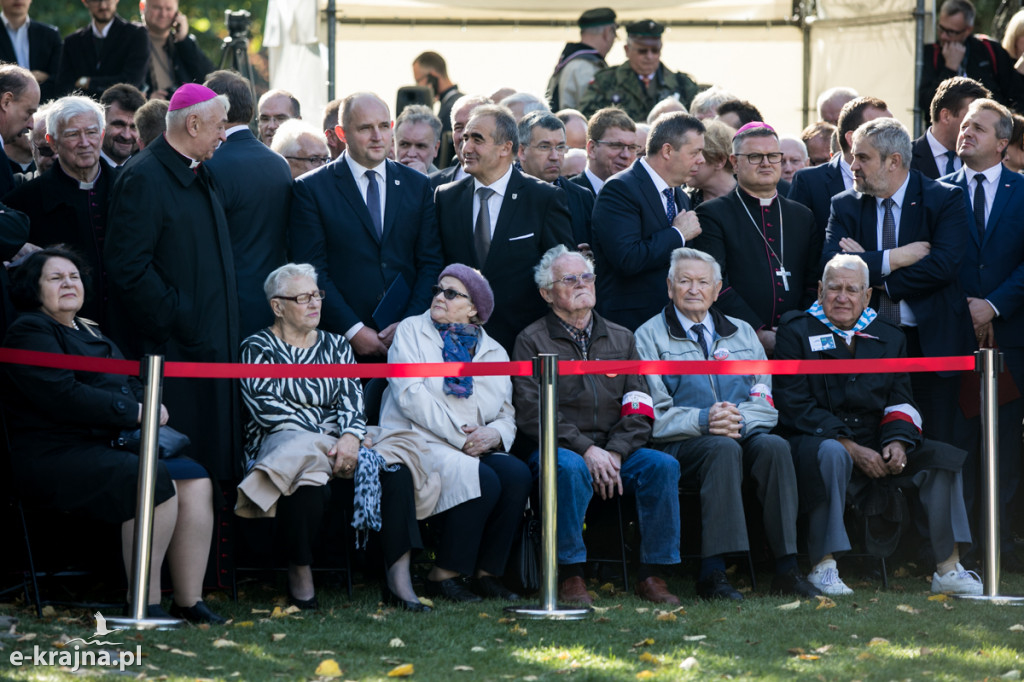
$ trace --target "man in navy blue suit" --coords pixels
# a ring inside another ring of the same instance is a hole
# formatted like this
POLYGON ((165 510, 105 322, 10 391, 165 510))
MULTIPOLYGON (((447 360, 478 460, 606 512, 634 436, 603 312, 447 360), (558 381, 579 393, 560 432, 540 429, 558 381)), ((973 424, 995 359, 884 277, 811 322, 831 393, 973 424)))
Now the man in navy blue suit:
POLYGON ((799 171, 795 174, 787 197, 810 208, 820 231, 823 236, 828 224, 831 198, 853 186, 853 174, 849 167, 852 162, 851 142, 853 133, 863 123, 879 117, 892 117, 885 102, 875 97, 860 97, 848 102, 841 110, 838 123, 838 131, 841 153, 834 155, 828 163, 799 171))
MULTIPOLYGON (((823 257, 825 262, 838 252, 857 253, 868 265, 873 295, 871 305, 888 322, 900 326, 906 337, 909 357, 952 356, 970 354, 975 348, 967 302, 958 275, 970 228, 962 190, 924 177, 919 171, 910 170, 911 144, 907 131, 896 119, 880 118, 861 125, 852 136, 854 188, 833 198, 823 257)), ((925 435, 944 442, 954 442, 953 426, 961 378, 955 373, 936 374, 917 372, 912 377, 913 394, 923 414, 925 435)))
POLYGON ((346 336, 359 359, 382 359, 390 346, 397 323, 406 316, 426 311, 441 268, 441 253, 428 178, 420 172, 385 159, 392 146, 391 118, 387 105, 374 93, 354 93, 344 99, 340 118, 348 149, 335 161, 301 177, 295 182, 291 207, 290 242, 294 261, 314 264, 319 275, 319 285, 326 293, 322 309, 322 328, 346 336))
MULTIPOLYGON (((1024 177, 1004 167, 1002 161, 1012 130, 1012 114, 1007 108, 991 99, 976 99, 967 110, 957 142, 957 152, 965 166, 942 180, 962 187, 966 201, 965 208, 972 217, 960 270, 960 276, 979 347, 999 347, 1018 394, 1015 399, 1001 395, 999 460, 1001 531, 1004 551, 1013 550, 1012 532, 1007 514, 1021 477, 1021 431, 1024 403, 1018 393, 1024 386, 1024 177)), ((964 471, 965 497, 969 503, 975 498, 978 466, 979 419, 971 418, 966 426, 964 443, 958 445, 968 450, 969 456, 964 471)))
POLYGON ((698 219, 681 187, 694 178, 703 162, 704 127, 700 120, 680 111, 660 117, 649 132, 646 155, 628 169, 613 176, 606 182, 596 200, 592 222, 594 250, 597 268, 598 312, 603 316, 633 331, 669 304, 664 279, 665 267, 673 250, 690 244, 701 232, 698 219))
POLYGON ((291 173, 287 162, 256 139, 247 125, 253 118, 255 108, 249 81, 236 72, 224 70, 211 73, 205 85, 215 92, 226 95, 230 104, 225 140, 205 165, 217 181, 217 187, 227 220, 234 258, 239 304, 239 334, 243 339, 275 321, 263 291, 264 280, 273 270, 287 262, 287 228, 292 187, 291 173))
POLYGON ((438 187, 435 194, 436 212, 445 264, 459 262, 479 269, 488 280, 494 292, 495 310, 488 323, 487 332, 507 349, 511 349, 519 332, 544 314, 547 308, 534 283, 533 268, 547 250, 559 244, 574 245, 564 190, 524 174, 513 167, 519 143, 516 121, 508 109, 499 105, 482 105, 474 109, 463 132, 463 166, 470 177, 438 187))

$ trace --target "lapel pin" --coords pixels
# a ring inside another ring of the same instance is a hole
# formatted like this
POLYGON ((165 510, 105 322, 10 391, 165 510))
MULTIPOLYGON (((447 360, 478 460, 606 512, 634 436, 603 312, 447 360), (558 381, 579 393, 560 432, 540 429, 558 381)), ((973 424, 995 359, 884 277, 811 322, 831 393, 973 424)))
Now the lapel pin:
POLYGON ((515 200, 517 199, 517 193, 513 193, 511 196, 512 199, 515 200))
POLYGON ((918 202, 912 202, 911 201, 910 206, 916 206, 916 203, 918 202))
POLYGON ((400 185, 400 180, 396 179, 395 178, 394 183, 396 186, 400 185))

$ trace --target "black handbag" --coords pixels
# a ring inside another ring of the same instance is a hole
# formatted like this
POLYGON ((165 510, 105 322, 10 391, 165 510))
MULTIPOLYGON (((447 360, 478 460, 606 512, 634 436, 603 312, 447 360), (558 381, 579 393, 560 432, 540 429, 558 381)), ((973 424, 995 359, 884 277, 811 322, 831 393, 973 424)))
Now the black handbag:
POLYGON ((536 591, 540 589, 540 561, 541 527, 540 520, 532 509, 528 508, 525 512, 521 523, 518 536, 514 539, 506 569, 506 577, 510 583, 514 584, 527 593, 536 591))
MULTIPOLYGON (((168 426, 161 426, 158 430, 158 459, 170 459, 179 455, 190 446, 191 442, 188 436, 168 426)), ((114 448, 132 452, 137 455, 141 452, 141 429, 121 431, 117 438, 111 443, 114 448)))

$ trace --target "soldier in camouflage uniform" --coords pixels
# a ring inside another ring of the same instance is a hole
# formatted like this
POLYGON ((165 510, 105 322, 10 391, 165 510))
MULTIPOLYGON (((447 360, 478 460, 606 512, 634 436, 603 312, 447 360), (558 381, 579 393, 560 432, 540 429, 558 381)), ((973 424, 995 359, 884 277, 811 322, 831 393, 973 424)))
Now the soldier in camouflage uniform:
POLYGON ((635 121, 646 120, 648 113, 658 102, 667 97, 677 97, 687 108, 699 89, 696 83, 688 74, 670 71, 660 61, 664 26, 652 20, 642 20, 626 25, 627 41, 625 48, 627 61, 622 64, 599 71, 590 85, 580 104, 580 110, 588 117, 601 108, 613 106, 623 109, 635 121))

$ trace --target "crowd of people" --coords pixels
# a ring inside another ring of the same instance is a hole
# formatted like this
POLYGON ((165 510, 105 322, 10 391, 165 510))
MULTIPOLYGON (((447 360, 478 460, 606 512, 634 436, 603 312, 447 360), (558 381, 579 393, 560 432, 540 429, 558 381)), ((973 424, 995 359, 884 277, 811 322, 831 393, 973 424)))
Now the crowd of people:
MULTIPOLYGON (((1024 319, 1024 177, 1024 61, 1016 32, 1001 44, 972 34, 975 10, 968 0, 945 0, 919 94, 931 124, 915 141, 879 97, 836 86, 820 94, 817 121, 798 134, 782 135, 749 102, 661 63, 663 26, 650 19, 627 24, 624 63, 604 62, 619 33, 614 11, 602 7, 579 16, 580 41, 566 44, 542 98, 529 93, 462 94, 437 52, 416 56, 411 75, 436 101, 394 112, 377 93, 357 92, 329 103, 318 126, 303 119, 301 103, 284 89, 254 97, 251 82, 203 58, 174 0, 147 0, 141 26, 120 19, 116 0, 88 2, 92 23, 64 39, 27 17, 29 3, 0 0, 0 140, 0 330, 6 347, 106 358, 160 354, 170 361, 270 364, 500 362, 554 353, 564 360, 728 360, 942 357, 998 346, 1007 362, 1000 408, 1000 502, 1006 567, 1018 570, 1009 520, 1021 473, 1024 367, 1024 319)), ((557 433, 559 599, 589 604, 584 520, 594 496, 634 506, 640 538, 635 594, 653 603, 678 604, 665 579, 680 562, 680 490, 699 495, 701 542, 696 591, 704 599, 743 600, 726 571, 726 555, 751 550, 750 537, 763 537, 775 563, 771 592, 805 597, 850 594, 836 561, 860 540, 884 556, 904 537, 938 593, 981 594, 971 539, 977 537, 980 423, 976 384, 951 372, 794 376, 697 374, 561 376, 557 433), (852 533, 844 521, 849 505, 870 519, 852 533), (887 522, 907 496, 912 524, 887 522), (747 528, 749 504, 758 505, 764 529, 747 528), (806 544, 798 541, 798 515, 807 514, 806 544)), ((540 469, 537 379, 494 376, 413 378, 366 381, 325 377, 167 381, 160 415, 192 443, 158 465, 153 565, 168 559, 175 588, 171 613, 194 621, 223 622, 201 595, 218 486, 237 486, 237 516, 274 519, 292 604, 318 608, 311 566, 333 493, 349 499, 356 542, 380 545, 383 602, 423 613, 410 567, 425 518, 437 547, 421 593, 457 602, 522 598, 503 577, 540 469)), ((103 374, 8 364, 2 372, 4 420, 15 479, 33 503, 120 524, 128 561, 138 459, 118 447, 120 431, 134 429, 143 416, 137 382, 103 374)), ((153 570, 148 612, 160 616, 160 570, 153 570)))

